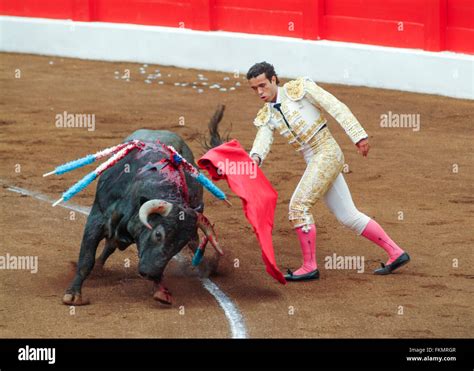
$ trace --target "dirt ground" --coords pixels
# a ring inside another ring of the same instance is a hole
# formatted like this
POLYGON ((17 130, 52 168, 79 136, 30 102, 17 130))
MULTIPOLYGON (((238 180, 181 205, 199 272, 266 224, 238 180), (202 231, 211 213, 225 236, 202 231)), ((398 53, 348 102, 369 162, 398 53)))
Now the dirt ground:
MULTIPOLYGON (((1 230, 0 255, 39 256, 39 272, 0 270, 0 337, 180 337, 229 337, 229 327, 223 312, 195 276, 186 274, 174 260, 166 271, 166 286, 173 292, 175 304, 167 309, 152 300, 151 284, 137 276, 135 247, 113 254, 103 276, 95 276, 86 281, 82 292, 91 299, 92 305, 76 308, 75 313, 60 301, 71 277, 70 261, 77 261, 85 216, 6 190, 11 185, 41 192, 55 199, 67 188, 89 171, 90 167, 57 177, 42 178, 42 174, 65 162, 118 143, 137 128, 170 129, 185 138, 197 157, 205 153, 198 141, 218 103, 227 105, 221 131, 232 128, 231 137, 239 140, 246 149, 250 150, 256 131, 251 123, 261 104, 248 87, 243 76, 159 66, 146 66, 146 74, 140 73, 141 64, 100 62, 26 55, 0 54, 0 166, 1 230), (95 114, 96 129, 55 127, 55 116, 64 112, 95 114), (143 81, 158 68, 163 76, 148 83, 143 81), (120 78, 126 68, 131 72, 130 82, 120 78), (216 82, 228 90, 209 89, 216 82), (126 258, 132 262, 128 269, 123 265, 126 258), (200 72, 208 81, 197 79, 200 72)), ((226 253, 213 280, 236 304, 243 315, 250 337, 279 338, 355 338, 359 337, 402 338, 472 337, 474 333, 473 306, 473 265, 474 169, 472 152, 474 101, 385 90, 321 84, 351 108, 370 136, 371 150, 367 159, 362 157, 336 122, 331 119, 329 127, 344 151, 349 170, 345 175, 357 207, 378 221, 392 238, 411 254, 412 262, 391 276, 374 276, 371 272, 387 259, 383 250, 341 226, 321 201, 313 210, 317 223, 317 255, 322 278, 318 281, 281 285, 266 274, 256 239, 242 212, 238 198, 231 194, 232 209, 206 194, 207 216, 216 223, 218 235, 226 253), (419 131, 408 128, 381 128, 380 117, 390 111, 397 114, 420 114, 421 127, 419 131), (360 256, 365 258, 365 271, 325 269, 324 258, 335 253, 339 256, 360 256)), ((277 133, 272 151, 262 169, 279 193, 274 230, 274 243, 277 262, 282 270, 299 267, 301 255, 296 237, 287 220, 288 202, 304 168, 304 161, 277 133)), ((72 200, 84 206, 92 205, 95 189, 94 184, 72 200)), ((228 186, 222 182, 218 185, 229 194, 228 186)))

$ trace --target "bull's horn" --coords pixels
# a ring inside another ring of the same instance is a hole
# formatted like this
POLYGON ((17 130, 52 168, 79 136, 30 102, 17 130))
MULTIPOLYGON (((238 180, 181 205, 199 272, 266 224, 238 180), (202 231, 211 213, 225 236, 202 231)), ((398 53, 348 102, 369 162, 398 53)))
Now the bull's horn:
POLYGON ((152 229, 152 226, 148 222, 148 218, 150 214, 156 213, 161 215, 165 217, 171 212, 173 205, 166 201, 158 199, 154 199, 146 202, 140 207, 139 214, 139 219, 147 228, 152 229))
POLYGON ((220 255, 224 255, 223 250, 220 248, 215 231, 213 227, 207 218, 201 213, 197 213, 198 217, 197 222, 197 227, 201 229, 208 239, 214 248, 220 255))

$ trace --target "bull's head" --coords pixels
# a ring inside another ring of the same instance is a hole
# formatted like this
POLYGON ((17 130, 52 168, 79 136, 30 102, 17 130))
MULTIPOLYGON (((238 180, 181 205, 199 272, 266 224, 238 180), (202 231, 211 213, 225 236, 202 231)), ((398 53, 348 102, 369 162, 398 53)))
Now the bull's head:
POLYGON ((158 199, 145 201, 140 207, 138 216, 140 221, 146 228, 142 228, 137 244, 139 253, 139 273, 144 277, 156 281, 160 281, 164 270, 170 259, 175 255, 196 235, 198 226, 208 236, 215 241, 212 229, 210 229, 203 223, 199 213, 190 208, 184 208, 183 206, 158 199))

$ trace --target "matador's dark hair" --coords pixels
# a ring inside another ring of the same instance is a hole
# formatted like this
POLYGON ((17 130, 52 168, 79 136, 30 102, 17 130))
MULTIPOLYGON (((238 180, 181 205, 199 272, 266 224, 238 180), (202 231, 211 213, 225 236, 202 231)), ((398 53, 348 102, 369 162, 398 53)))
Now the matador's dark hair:
POLYGON ((247 76, 247 80, 249 80, 258 76, 264 73, 266 78, 270 81, 274 75, 278 86, 280 82, 276 73, 273 65, 264 61, 265 62, 260 62, 255 64, 251 67, 247 73, 246 78, 247 76))

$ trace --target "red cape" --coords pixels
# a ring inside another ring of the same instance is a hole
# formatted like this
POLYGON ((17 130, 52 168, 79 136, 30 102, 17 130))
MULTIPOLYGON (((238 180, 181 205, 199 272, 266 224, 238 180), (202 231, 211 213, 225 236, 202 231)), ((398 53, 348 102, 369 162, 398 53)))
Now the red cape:
POLYGON ((282 284, 286 284, 286 280, 278 268, 275 259, 272 241, 272 233, 276 203, 278 195, 262 172, 245 151, 237 140, 230 141, 210 150, 196 162, 201 169, 206 169, 214 180, 226 179, 231 190, 241 198, 245 215, 253 228, 261 247, 263 260, 266 265, 266 271, 282 284))

